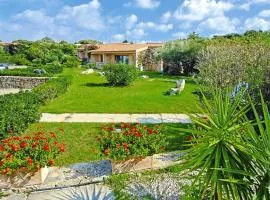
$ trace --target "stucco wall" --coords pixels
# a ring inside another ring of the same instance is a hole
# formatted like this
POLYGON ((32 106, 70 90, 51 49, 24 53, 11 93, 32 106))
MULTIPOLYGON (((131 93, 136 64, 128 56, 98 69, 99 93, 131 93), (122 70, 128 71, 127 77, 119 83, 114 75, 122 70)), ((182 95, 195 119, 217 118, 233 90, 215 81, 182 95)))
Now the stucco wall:
POLYGON ((27 89, 31 89, 39 85, 44 83, 50 79, 51 78, 45 77, 30 77, 12 76, 0 76, 0 88, 9 88, 7 89, 14 88, 27 89))

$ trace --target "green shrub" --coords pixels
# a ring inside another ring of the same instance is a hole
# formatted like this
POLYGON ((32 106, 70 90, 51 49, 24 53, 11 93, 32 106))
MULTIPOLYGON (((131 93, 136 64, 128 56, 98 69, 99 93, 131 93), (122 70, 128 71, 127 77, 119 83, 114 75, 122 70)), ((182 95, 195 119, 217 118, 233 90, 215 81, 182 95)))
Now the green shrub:
POLYGON ((44 69, 47 73, 52 74, 59 74, 63 72, 63 66, 58 62, 52 62, 54 63, 49 63, 42 67, 42 69, 44 69))
POLYGON ((24 69, 11 69, 1 70, 0 72, 0 76, 28 76, 30 77, 39 76, 39 75, 33 72, 35 71, 31 68, 28 68, 24 69))
POLYGON ((12 133, 17 134, 22 132, 27 128, 29 124, 33 123, 39 120, 40 116, 40 114, 38 108, 39 108, 38 99, 36 95, 30 92, 20 92, 22 93, 14 94, 10 94, 2 96, 0 96, 0 138, 6 137, 8 133, 12 133))
POLYGON ((54 99, 60 95, 61 94, 65 93, 67 90, 67 89, 71 82, 71 79, 68 77, 58 77, 60 78, 55 78, 50 80, 45 84, 43 84, 33 89, 33 91, 37 96, 41 104, 44 104, 54 99))
POLYGON ((80 62, 78 58, 73 56, 66 56, 64 59, 63 63, 64 67, 68 68, 77 67, 80 65, 80 62))
POLYGON ((130 84, 134 81, 135 81, 138 75, 138 71, 134 65, 120 64, 111 64, 104 66, 104 68, 105 76, 110 86, 126 86, 130 84))

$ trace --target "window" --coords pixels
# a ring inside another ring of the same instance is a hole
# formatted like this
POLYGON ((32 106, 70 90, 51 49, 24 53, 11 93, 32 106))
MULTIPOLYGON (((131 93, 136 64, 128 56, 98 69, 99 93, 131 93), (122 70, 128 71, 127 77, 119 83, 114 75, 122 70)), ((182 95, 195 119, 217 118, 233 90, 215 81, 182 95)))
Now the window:
POLYGON ((120 55, 116 55, 115 58, 115 62, 118 63, 123 63, 128 64, 129 62, 129 57, 127 56, 120 55))
POLYGON ((100 62, 104 62, 103 55, 99 55, 102 56, 100 58, 100 62))

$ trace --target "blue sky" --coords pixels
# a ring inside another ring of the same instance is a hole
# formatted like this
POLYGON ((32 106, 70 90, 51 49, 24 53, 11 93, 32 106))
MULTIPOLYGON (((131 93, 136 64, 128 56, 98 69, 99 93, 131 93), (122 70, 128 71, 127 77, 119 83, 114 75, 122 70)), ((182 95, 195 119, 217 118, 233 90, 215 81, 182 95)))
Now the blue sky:
POLYGON ((203 36, 210 36, 231 33, 242 33, 248 30, 270 30, 270 0, 0 0, 0 40, 9 41, 20 39, 36 40, 47 36, 57 40, 65 40, 73 42, 82 39, 95 39, 107 42, 117 42, 125 39, 136 42, 155 41, 162 41, 171 40, 177 38, 185 38, 189 33, 194 31, 203 36))

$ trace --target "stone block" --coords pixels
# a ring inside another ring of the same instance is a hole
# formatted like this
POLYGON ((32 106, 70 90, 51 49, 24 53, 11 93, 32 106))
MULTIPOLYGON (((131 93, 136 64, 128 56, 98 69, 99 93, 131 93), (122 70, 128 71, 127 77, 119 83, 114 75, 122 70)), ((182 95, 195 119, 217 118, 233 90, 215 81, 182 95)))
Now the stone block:
POLYGON ((138 157, 134 158, 124 161, 122 161, 112 162, 112 168, 113 174, 125 173, 129 172, 133 172, 147 170, 152 169, 152 156, 147 156, 149 157, 138 157))

